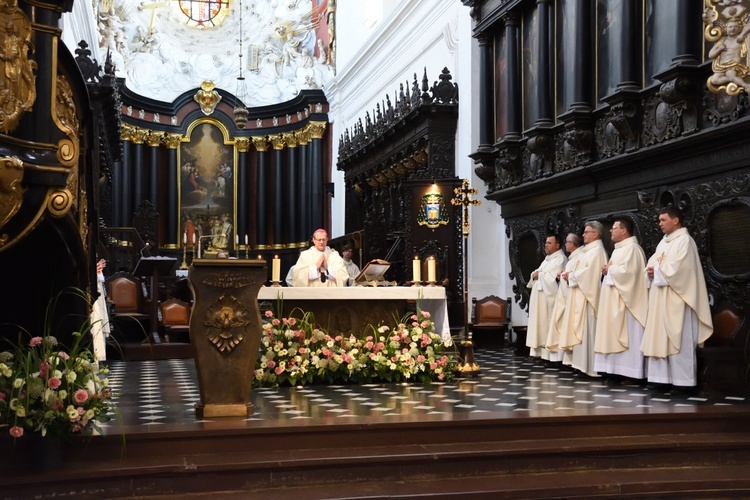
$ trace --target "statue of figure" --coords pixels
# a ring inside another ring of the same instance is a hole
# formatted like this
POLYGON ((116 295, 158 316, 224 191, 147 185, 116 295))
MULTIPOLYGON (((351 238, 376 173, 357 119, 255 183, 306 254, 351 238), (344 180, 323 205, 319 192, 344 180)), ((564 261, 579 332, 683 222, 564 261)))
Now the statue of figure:
POLYGON ((727 93, 736 94, 742 89, 750 92, 750 79, 747 78, 750 73, 750 44, 747 36, 750 31, 750 24, 735 17, 727 21, 723 28, 723 35, 710 50, 708 55, 713 61, 712 68, 714 73, 707 82, 712 91, 716 91, 723 87, 727 87, 727 93))
POLYGON ((317 59, 320 64, 328 64, 328 49, 320 38, 317 41, 317 45, 319 53, 317 59))
POLYGON ((217 217, 214 221, 212 228, 212 249, 226 249, 230 240, 231 230, 232 232, 232 226, 229 220, 229 215, 225 214, 222 218, 217 217))

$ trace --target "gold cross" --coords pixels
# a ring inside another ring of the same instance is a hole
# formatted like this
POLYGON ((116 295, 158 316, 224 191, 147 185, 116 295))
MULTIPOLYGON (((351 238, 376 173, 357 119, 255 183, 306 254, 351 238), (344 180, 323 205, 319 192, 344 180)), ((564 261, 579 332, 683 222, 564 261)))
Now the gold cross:
POLYGON ((141 9, 152 9, 152 13, 150 22, 149 27, 149 35, 151 35, 153 31, 153 26, 155 21, 156 11, 157 7, 164 7, 168 6, 169 2, 160 2, 154 1, 153 3, 147 4, 141 4, 141 9))
POLYGON ((462 219, 462 224, 464 239, 468 238, 470 224, 469 221, 469 217, 468 206, 476 206, 481 204, 480 200, 470 198, 471 195, 476 195, 478 190, 470 187, 468 179, 464 179, 461 187, 454 188, 455 198, 451 199, 451 204, 455 206, 463 206, 462 219))
POLYGON ((657 259, 658 262, 661 266, 661 264, 665 258, 665 254, 663 251, 662 253, 657 259))

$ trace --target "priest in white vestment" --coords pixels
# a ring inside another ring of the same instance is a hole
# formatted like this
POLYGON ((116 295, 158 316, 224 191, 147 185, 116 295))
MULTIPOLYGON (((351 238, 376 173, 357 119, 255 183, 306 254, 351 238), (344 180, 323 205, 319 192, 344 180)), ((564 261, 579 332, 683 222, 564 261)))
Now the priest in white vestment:
POLYGON ((567 305, 568 310, 564 317, 559 346, 563 350, 571 351, 570 366, 590 376, 598 376, 594 366, 594 346, 598 303, 600 294, 601 276, 601 270, 607 261, 607 254, 602 244, 603 225, 597 221, 588 221, 583 232, 584 245, 581 255, 577 260, 575 269, 562 275, 563 279, 567 279, 570 290, 567 305))
POLYGON ((356 263, 353 262, 352 259, 353 250, 351 245, 346 244, 342 249, 342 254, 344 266, 347 271, 348 275, 348 285, 350 286, 354 285, 355 278, 360 274, 360 270, 356 263))
POLYGON ((98 298, 93 304, 90 317, 93 351, 97 363, 106 361, 106 341, 110 334, 110 324, 105 293, 103 285, 105 281, 103 271, 106 266, 106 260, 100 259, 97 263, 97 286, 98 298))
POLYGON ((561 247, 561 238, 557 235, 547 236, 545 243, 545 250, 546 256, 539 267, 531 273, 529 282, 526 286, 530 289, 529 312, 529 319, 526 344, 530 349, 530 356, 550 359, 549 352, 545 347, 549 328, 549 323, 558 288, 557 282, 559 273, 564 269, 567 259, 561 247))
POLYGON ((646 265, 646 273, 651 281, 649 296, 649 308, 641 350, 647 358, 647 378, 649 382, 688 387, 697 386, 696 346, 706 341, 713 334, 713 325, 704 276, 696 245, 686 228, 682 228, 682 212, 675 208, 668 207, 660 211, 659 226, 664 236, 646 265))
POLYGON ((317 229, 313 235, 313 246, 301 253, 294 267, 293 276, 294 287, 306 287, 313 286, 318 287, 347 286, 348 274, 344 266, 343 260, 338 253, 327 246, 327 232, 323 229, 317 229))
POLYGON ((608 263, 602 269, 603 281, 598 310, 595 345, 595 371, 643 380, 645 360, 640 349, 648 310, 648 286, 643 271, 646 261, 645 254, 633 233, 634 227, 632 220, 623 217, 615 219, 611 231, 611 241, 616 244, 608 263))
MULTIPOLYGON (((564 321, 564 316, 567 310, 567 302, 569 295, 569 288, 566 280, 559 278, 559 286, 557 291, 554 305, 550 317, 549 325, 546 342, 546 348, 549 353, 549 360, 555 362, 563 361, 563 350, 559 349, 559 343, 564 321)), ((568 254, 567 262, 564 269, 560 274, 573 271, 575 268, 577 260, 581 253, 583 241, 580 235, 574 233, 570 233, 566 236, 565 245, 565 249, 568 254)))

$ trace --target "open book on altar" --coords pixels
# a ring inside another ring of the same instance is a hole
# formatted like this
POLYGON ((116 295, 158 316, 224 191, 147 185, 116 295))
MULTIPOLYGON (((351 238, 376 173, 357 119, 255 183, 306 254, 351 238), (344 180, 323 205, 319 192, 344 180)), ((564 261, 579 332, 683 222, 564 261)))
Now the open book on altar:
POLYGON ((384 280, 384 275, 390 266, 390 263, 384 260, 378 259, 367 262, 355 279, 355 285, 366 286, 391 286, 396 285, 396 282, 389 282, 384 280))

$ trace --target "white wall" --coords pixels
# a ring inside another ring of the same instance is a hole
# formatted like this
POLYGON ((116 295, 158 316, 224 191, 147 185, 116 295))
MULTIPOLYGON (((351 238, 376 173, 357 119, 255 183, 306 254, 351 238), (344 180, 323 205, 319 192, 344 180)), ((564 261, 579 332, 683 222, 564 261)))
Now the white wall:
MULTIPOLYGON (((456 141, 456 172, 459 177, 469 179, 472 186, 480 191, 476 197, 483 202, 470 211, 469 262, 469 297, 482 297, 492 294, 505 298, 512 296, 507 253, 508 244, 498 205, 483 198, 486 191, 483 182, 474 175, 474 162, 468 155, 478 147, 479 107, 477 96, 479 86, 475 66, 478 60, 478 44, 472 36, 472 24, 468 9, 458 0, 391 0, 363 3, 358 0, 340 0, 337 4, 337 77, 325 88, 330 104, 334 151, 333 177, 336 184, 336 196, 333 200, 332 236, 344 234, 344 190, 343 173, 336 170, 338 139, 345 129, 353 126, 358 118, 362 118, 389 94, 393 103, 400 83, 412 82, 415 72, 420 83, 425 69, 431 85, 436 81, 443 68, 447 67, 459 89, 459 114, 456 141)), ((514 324, 525 323, 525 314, 514 312, 514 324)))

